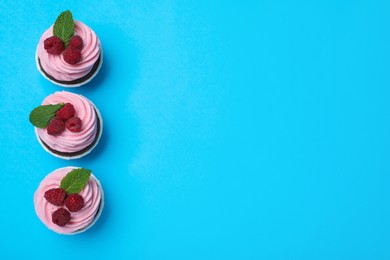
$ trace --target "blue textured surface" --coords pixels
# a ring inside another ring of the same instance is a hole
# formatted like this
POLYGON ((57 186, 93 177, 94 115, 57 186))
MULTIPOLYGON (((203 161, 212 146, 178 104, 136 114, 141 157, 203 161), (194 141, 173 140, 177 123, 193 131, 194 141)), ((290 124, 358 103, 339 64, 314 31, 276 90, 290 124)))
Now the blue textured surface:
POLYGON ((75 254, 86 259, 390 259, 390 209, 389 205, 390 107, 389 71, 390 67, 389 1, 362 0, 276 1, 209 1, 80 1, 2 0, 0 4, 1 21, 0 26, 0 150, 0 259, 72 259, 75 254), (62 89, 45 80, 35 68, 34 53, 39 38, 60 12, 67 9, 98 33, 104 48, 104 65, 98 76, 88 85, 71 91, 85 95, 95 103, 102 113, 105 129, 102 140, 94 152, 85 158, 69 162, 54 158, 41 148, 28 121, 29 112, 51 93, 62 89), (33 207, 33 194, 42 178, 54 169, 69 165, 91 168, 103 184, 106 196, 106 206, 101 218, 93 228, 78 236, 61 236, 45 228, 36 216, 33 207))

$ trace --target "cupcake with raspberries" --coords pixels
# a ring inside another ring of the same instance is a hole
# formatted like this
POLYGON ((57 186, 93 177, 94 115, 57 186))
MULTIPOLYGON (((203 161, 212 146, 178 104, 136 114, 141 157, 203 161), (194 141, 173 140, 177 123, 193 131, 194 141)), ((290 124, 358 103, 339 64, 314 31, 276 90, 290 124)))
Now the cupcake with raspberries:
POLYGON ((59 158, 66 159, 75 159, 80 158, 91 152, 95 148, 99 141, 102 134, 103 126, 103 121, 99 111, 92 102, 83 96, 65 91, 59 91, 46 97, 43 101, 41 105, 32 110, 29 117, 30 122, 34 125, 37 138, 44 149, 51 154, 59 158))
POLYGON ((104 195, 103 190, 99 181, 88 169, 80 168, 70 166, 55 170, 44 178, 40 184, 34 195, 34 205, 36 213, 40 220, 50 229, 60 234, 64 234, 71 235, 83 232, 92 226, 100 216, 104 205, 104 195))
POLYGON ((55 84, 65 87, 78 87, 87 83, 97 74, 101 67, 103 59, 101 43, 95 32, 82 22, 74 20, 71 11, 65 11, 60 14, 53 25, 43 33, 39 41, 36 53, 36 59, 37 67, 43 76, 55 84))

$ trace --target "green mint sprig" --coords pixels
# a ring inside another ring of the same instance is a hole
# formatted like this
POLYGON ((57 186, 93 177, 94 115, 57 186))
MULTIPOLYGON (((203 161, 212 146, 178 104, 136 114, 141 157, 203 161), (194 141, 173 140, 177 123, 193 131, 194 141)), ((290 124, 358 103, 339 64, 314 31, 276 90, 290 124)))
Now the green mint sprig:
POLYGON ((35 126, 39 128, 46 128, 50 121, 56 114, 57 111, 61 109, 64 105, 65 104, 61 103, 59 104, 43 105, 39 106, 32 110, 32 111, 29 116, 29 121, 35 126))
POLYGON ((72 15, 72 13, 68 10, 63 12, 62 12, 57 18, 54 24, 53 29, 53 35, 58 37, 64 42, 65 46, 66 47, 67 47, 70 39, 74 34, 74 21, 72 15))
POLYGON ((67 194, 79 193, 86 185, 87 184, 91 174, 91 170, 86 169, 82 168, 78 168, 71 171, 62 179, 59 187, 67 192, 67 194))

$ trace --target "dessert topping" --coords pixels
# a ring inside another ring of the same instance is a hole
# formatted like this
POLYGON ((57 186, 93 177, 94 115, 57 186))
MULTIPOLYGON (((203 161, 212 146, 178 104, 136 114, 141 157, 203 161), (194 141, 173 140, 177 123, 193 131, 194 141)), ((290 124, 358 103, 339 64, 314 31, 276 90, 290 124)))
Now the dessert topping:
POLYGON ((44 198, 50 203, 57 206, 61 206, 64 205, 64 201, 67 194, 63 189, 59 188, 53 188, 49 190, 47 190, 44 194, 44 198))
POLYGON ((67 62, 69 64, 74 65, 81 61, 81 53, 80 49, 77 48, 71 45, 68 48, 67 47, 63 53, 63 57, 66 63, 67 62))
POLYGON ((67 129, 72 132, 80 132, 81 130, 82 124, 81 119, 78 117, 72 117, 68 119, 65 124, 67 129))
POLYGON ((64 189, 68 194, 79 193, 86 185, 87 184, 91 174, 91 170, 86 169, 82 168, 77 168, 68 173, 61 181, 60 186, 60 188, 64 189))
POLYGON ((63 107, 65 105, 62 103, 59 104, 41 105, 32 110, 32 111, 29 116, 29 119, 31 123, 35 126, 39 128, 46 128, 52 118, 56 115, 57 111, 63 107))
POLYGON ((64 208, 60 208, 58 209, 52 213, 52 222, 57 225, 62 227, 66 225, 66 224, 70 222, 71 216, 70 217, 70 212, 64 208))
POLYGON ((82 127, 82 122, 80 118, 74 115, 76 112, 74 106, 70 103, 65 104, 61 103, 60 104, 50 105, 42 105, 34 109, 30 114, 29 118, 31 123, 35 126, 39 128, 47 128, 47 133, 50 135, 58 135, 64 131, 66 127, 69 131, 76 132, 80 132, 82 127))
POLYGON ((70 40, 69 42, 69 46, 72 46, 78 48, 80 51, 83 47, 83 42, 82 38, 78 35, 74 35, 70 40))
POLYGON ((62 52, 64 61, 72 65, 77 64, 81 59, 81 50, 83 47, 83 42, 82 38, 78 35, 74 35, 74 28, 75 26, 72 13, 68 10, 61 13, 57 18, 53 26, 53 36, 52 36, 44 40, 44 47, 49 54, 60 55, 62 52))
POLYGON ((76 212, 80 210, 84 207, 84 200, 82 196, 77 193, 82 191, 87 184, 89 180, 91 174, 91 170, 86 169, 82 168, 76 168, 71 171, 61 180, 59 188, 53 188, 45 192, 44 196, 46 200, 53 205, 60 206, 64 205, 69 209, 61 208, 58 209, 52 213, 52 222, 57 225, 62 227, 69 223, 71 218, 70 212, 76 212))
POLYGON ((69 10, 66 11, 62 12, 57 18, 54 24, 53 29, 53 35, 59 37, 64 43, 66 48, 71 38, 74 34, 74 22, 72 14, 69 10))
POLYGON ((56 116, 60 118, 64 121, 65 121, 70 118, 74 116, 75 114, 75 110, 74 106, 70 103, 65 103, 65 104, 61 109, 57 111, 56 116))
POLYGON ((65 205, 71 213, 72 212, 76 212, 82 209, 84 205, 84 200, 82 196, 78 194, 72 194, 68 195, 65 201, 65 205))
POLYGON ((50 54, 58 55, 61 54, 64 49, 65 49, 64 44, 60 38, 56 36, 52 36, 44 40, 44 49, 50 54))
POLYGON ((62 133, 65 129, 65 125, 62 119, 58 117, 53 117, 50 121, 47 128, 47 133, 50 135, 58 135, 62 133))

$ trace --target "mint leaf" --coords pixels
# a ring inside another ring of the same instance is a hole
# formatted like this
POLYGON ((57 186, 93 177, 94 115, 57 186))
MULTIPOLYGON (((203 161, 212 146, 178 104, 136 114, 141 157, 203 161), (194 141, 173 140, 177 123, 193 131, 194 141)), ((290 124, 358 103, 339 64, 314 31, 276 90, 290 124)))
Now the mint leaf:
POLYGON ((57 17, 57 18, 54 24, 53 29, 53 34, 58 37, 64 42, 65 46, 66 47, 67 47, 70 39, 74 34, 74 21, 72 15, 72 13, 68 10, 63 12, 57 17))
POLYGON ((62 103, 58 104, 50 105, 42 105, 37 107, 30 113, 29 117, 29 121, 35 126, 39 128, 44 128, 48 125, 51 118, 55 116, 57 111, 63 107, 65 105, 62 103))
POLYGON ((89 179, 91 174, 91 170, 86 169, 82 168, 77 168, 79 169, 75 169, 70 172, 61 180, 60 187, 61 188, 67 192, 67 194, 79 193, 86 185, 89 179))

